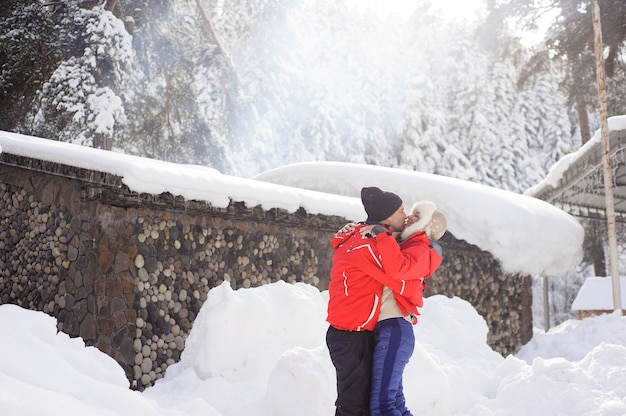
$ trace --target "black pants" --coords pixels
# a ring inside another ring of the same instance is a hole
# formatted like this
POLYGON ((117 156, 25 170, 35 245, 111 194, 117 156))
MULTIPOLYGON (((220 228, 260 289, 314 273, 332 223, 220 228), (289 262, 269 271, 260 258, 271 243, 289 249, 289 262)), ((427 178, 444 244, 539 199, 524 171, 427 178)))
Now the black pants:
POLYGON ((370 416, 370 388, 374 342, 373 331, 348 331, 338 330, 330 326, 327 332, 326 341, 332 362, 336 369, 337 381, 337 399, 335 403, 336 409, 335 416, 370 416))

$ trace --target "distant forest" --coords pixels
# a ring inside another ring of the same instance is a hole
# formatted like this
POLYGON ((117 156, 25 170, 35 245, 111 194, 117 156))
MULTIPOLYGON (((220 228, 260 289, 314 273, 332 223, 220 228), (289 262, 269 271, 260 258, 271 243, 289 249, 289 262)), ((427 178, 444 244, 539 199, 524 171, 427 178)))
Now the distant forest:
MULTIPOLYGON (((408 169, 465 179, 520 193, 542 180, 552 165, 567 153, 577 150, 599 128, 591 0, 485 0, 486 10, 471 19, 460 21, 447 17, 435 8, 439 1, 416 0, 417 7, 410 16, 393 14, 383 19, 373 13, 349 7, 347 0, 240 0, 0 0, 0 129, 178 163, 206 165, 226 174, 247 177, 289 163, 318 160, 355 162, 408 169), (548 14, 552 21, 541 43, 529 46, 521 34, 536 27, 548 14)), ((626 114, 626 24, 626 0, 599 0, 602 22, 609 116, 626 114)), ((592 259, 551 288, 557 320, 569 313, 568 307, 592 259)))
MULTIPOLYGON (((227 174, 247 177, 287 163, 315 160, 347 161, 411 169, 470 180, 519 192, 540 181, 554 162, 589 138, 598 125, 590 9, 590 1, 551 1, 549 7, 560 12, 542 44, 530 49, 520 42, 519 27, 532 26, 545 11, 530 0, 490 1, 482 16, 462 23, 445 18, 427 1, 421 1, 412 16, 392 15, 383 20, 373 14, 349 8, 343 1, 241 0, 134 0, 78 1, 3 0, 0 17, 0 129, 176 162, 207 165, 227 174)), ((626 114, 624 52, 625 1, 603 0, 610 115, 626 114)))

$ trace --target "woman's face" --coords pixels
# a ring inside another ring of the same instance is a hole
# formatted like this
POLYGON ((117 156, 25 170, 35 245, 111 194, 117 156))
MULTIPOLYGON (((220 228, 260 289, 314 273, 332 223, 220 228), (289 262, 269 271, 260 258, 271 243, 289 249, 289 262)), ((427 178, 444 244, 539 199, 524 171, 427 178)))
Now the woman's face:
POLYGON ((419 216, 419 212, 415 211, 408 214, 405 219, 405 227, 413 224, 418 221, 419 221, 420 217, 419 216))

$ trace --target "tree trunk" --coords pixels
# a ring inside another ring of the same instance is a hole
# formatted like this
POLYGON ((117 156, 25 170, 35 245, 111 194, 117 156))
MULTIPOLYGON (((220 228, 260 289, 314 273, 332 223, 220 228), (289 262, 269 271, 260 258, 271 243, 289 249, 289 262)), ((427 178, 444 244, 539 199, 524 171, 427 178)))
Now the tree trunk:
POLYGON ((114 12, 113 11, 119 2, 119 0, 107 0, 105 7, 105 10, 112 12, 114 12))
POLYGON ((590 131, 588 113, 587 114, 586 106, 578 99, 576 103, 576 107, 579 123, 579 129, 580 127, 582 146, 591 139, 590 131))
POLYGON ((93 139, 93 147, 95 148, 107 150, 111 150, 112 148, 112 143, 110 137, 108 137, 101 133, 95 133, 93 139))
POLYGON ((591 220, 589 225, 590 227, 590 250, 593 263, 595 276, 602 277, 606 276, 607 272, 606 267, 606 261, 603 241, 601 237, 601 226, 598 220, 591 220))

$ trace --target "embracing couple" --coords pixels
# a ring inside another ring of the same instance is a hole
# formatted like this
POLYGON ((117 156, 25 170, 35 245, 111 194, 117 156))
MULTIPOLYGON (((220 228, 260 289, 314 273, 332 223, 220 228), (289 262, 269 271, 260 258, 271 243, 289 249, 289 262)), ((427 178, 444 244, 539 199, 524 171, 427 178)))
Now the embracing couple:
POLYGON ((398 195, 372 186, 361 189, 361 200, 368 216, 366 222, 346 225, 332 239, 333 254, 327 320, 330 325, 326 338, 331 359, 336 370, 337 384, 336 416, 412 416, 406 406, 402 383, 404 369, 413 351, 415 343, 413 327, 417 322, 418 310, 423 304, 424 279, 430 277, 442 262, 441 246, 435 242, 444 234, 446 227, 445 219, 432 202, 424 201, 415 204, 410 214, 406 216, 402 200, 398 195))

